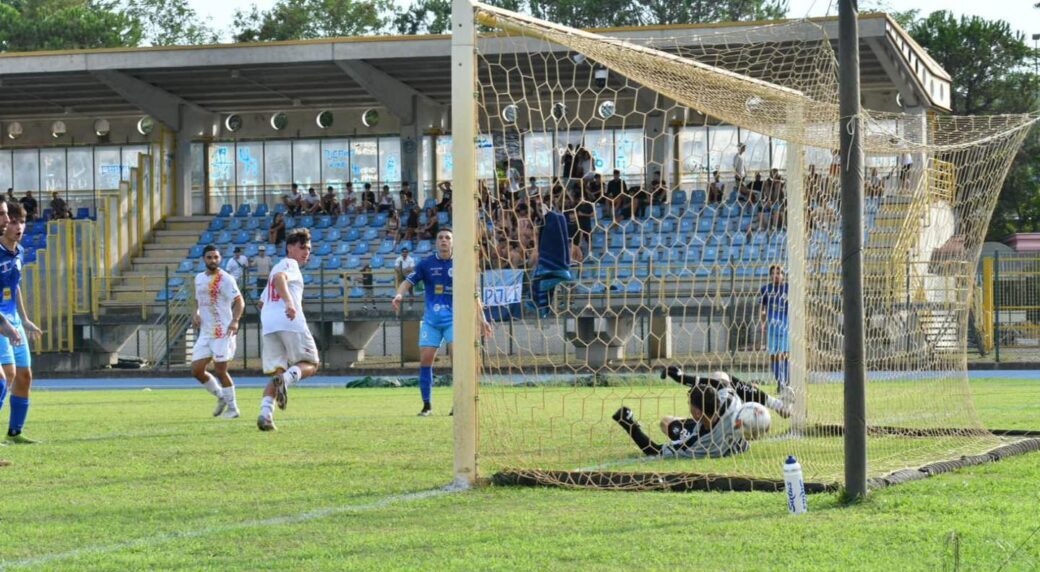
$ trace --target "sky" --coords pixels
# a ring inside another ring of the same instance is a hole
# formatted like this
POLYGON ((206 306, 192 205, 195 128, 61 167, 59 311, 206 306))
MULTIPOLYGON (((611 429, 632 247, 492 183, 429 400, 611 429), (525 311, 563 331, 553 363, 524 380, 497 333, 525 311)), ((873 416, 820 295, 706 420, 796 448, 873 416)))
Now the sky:
MULTIPOLYGON (((1037 0, 860 0, 860 5, 865 9, 880 6, 902 10, 916 8, 923 14, 942 9, 950 10, 957 15, 977 15, 989 19, 1001 19, 1011 22, 1013 27, 1024 34, 1029 42, 1034 33, 1040 34, 1040 9, 1032 7, 1037 0)), ((210 0, 189 0, 189 4, 202 16, 211 18, 211 26, 223 31, 231 29, 235 9, 247 10, 252 3, 263 9, 271 7, 276 0, 224 0, 217 2, 210 0)), ((789 13, 791 17, 827 15, 831 0, 788 0, 790 8, 789 13)), ((406 0, 395 0, 399 4, 406 5, 410 3, 406 0)), ((830 15, 836 15, 836 8, 831 8, 830 15)), ((225 39, 228 35, 225 31, 225 39)))

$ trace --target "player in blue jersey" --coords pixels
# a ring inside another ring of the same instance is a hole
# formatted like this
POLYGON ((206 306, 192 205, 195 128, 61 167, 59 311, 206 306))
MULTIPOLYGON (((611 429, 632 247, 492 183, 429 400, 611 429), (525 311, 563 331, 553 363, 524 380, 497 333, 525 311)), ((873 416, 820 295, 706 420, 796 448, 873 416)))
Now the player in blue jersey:
POLYGON ((8 221, 0 238, 0 302, 0 314, 18 330, 22 343, 13 345, 5 339, 0 343, 0 362, 8 379, 12 379, 10 405, 10 419, 6 442, 12 444, 30 444, 35 442, 21 434, 28 414, 32 381, 31 358, 26 331, 33 340, 38 339, 42 332, 27 316, 20 288, 23 249, 19 243, 24 232, 25 214, 23 207, 16 203, 7 203, 8 221))
MULTIPOLYGON (((432 412, 433 364, 441 344, 446 343, 450 353, 453 341, 453 308, 452 295, 453 273, 453 235, 451 229, 440 229, 437 235, 436 253, 420 261, 415 268, 399 286, 396 294, 392 300, 392 306, 395 311, 399 311, 402 298, 410 292, 415 285, 422 283, 424 287, 425 309, 420 328, 419 344, 420 348, 420 370, 419 381, 423 407, 418 416, 429 416, 432 412)), ((482 319, 482 334, 487 337, 491 332, 491 327, 486 320, 482 319)))
POLYGON ((785 281, 783 268, 779 265, 771 265, 770 270, 770 283, 760 287, 761 327, 767 342, 767 352, 770 357, 773 375, 777 383, 778 393, 789 385, 789 354, 790 350, 788 310, 788 285, 785 281))

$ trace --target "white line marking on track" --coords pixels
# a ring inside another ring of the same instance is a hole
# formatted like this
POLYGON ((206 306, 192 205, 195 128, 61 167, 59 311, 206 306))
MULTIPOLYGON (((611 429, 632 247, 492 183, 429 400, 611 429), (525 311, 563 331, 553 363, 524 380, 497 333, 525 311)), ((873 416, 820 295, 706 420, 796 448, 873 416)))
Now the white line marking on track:
POLYGON ((89 546, 77 549, 18 560, 4 561, 0 560, 0 570, 4 570, 36 566, 91 555, 107 554, 129 549, 151 547, 159 544, 246 529, 299 523, 346 513, 363 512, 379 509, 395 504, 428 499, 458 492, 464 489, 450 485, 446 487, 390 496, 366 504, 346 505, 318 509, 295 514, 256 520, 252 520, 195 530, 167 533, 114 544, 89 546))

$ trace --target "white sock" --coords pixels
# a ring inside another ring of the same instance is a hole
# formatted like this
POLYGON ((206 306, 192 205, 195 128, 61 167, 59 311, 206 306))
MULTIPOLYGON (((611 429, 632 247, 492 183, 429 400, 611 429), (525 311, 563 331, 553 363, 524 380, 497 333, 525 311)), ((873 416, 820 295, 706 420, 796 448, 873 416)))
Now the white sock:
POLYGON ((768 397, 767 400, 766 405, 771 409, 778 412, 785 408, 785 404, 780 400, 774 397, 768 397))
POLYGON ((282 376, 283 381, 287 387, 291 386, 300 381, 302 377, 302 372, 299 367, 294 365, 287 370, 282 376))
POLYGON ((274 397, 270 396, 264 396, 262 399, 260 412, 261 416, 269 419, 273 419, 274 403, 274 397))
POLYGON ((236 397, 235 392, 235 388, 232 384, 232 386, 222 388, 222 393, 224 401, 232 408, 237 409, 236 397))
POLYGON ((212 375, 207 373, 207 381, 203 383, 203 387, 210 393, 218 398, 222 396, 222 392, 220 387, 217 381, 212 375))

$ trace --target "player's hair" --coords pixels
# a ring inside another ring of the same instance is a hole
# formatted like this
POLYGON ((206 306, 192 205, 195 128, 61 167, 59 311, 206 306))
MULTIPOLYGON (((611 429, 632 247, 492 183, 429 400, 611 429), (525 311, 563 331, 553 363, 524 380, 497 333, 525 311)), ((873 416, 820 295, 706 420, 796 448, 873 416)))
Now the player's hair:
POLYGON ((448 233, 453 235, 453 231, 451 227, 447 226, 446 226, 439 228, 439 229, 437 233, 438 235, 442 232, 448 232, 448 233))
POLYGON ((783 266, 779 264, 771 264, 769 268, 769 272, 770 276, 771 276, 774 270, 779 270, 782 274, 783 270, 783 266))
POLYGON ((297 228, 288 233, 286 240, 286 245, 303 244, 311 241, 311 235, 309 229, 305 228, 297 228))
POLYGON ((698 409, 708 418, 713 418, 718 414, 720 409, 719 396, 715 389, 710 386, 704 385, 697 385, 690 389, 689 395, 690 405, 698 409))
POLYGON ((8 215, 10 219, 24 219, 26 215, 25 210, 22 205, 16 202, 7 201, 7 205, 8 215))
POLYGON ((216 245, 212 244, 209 244, 204 247, 203 252, 203 256, 204 256, 210 252, 215 251, 219 253, 219 249, 216 245))

